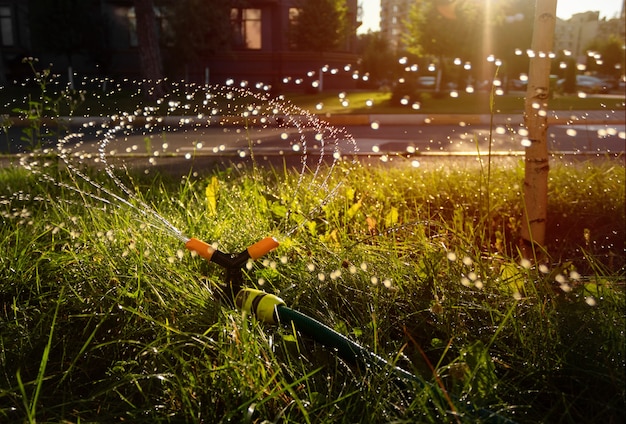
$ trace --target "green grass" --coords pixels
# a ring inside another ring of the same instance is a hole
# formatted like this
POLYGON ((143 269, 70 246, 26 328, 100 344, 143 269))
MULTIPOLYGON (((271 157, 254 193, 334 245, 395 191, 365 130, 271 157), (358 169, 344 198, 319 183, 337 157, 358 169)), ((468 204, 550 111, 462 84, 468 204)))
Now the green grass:
MULTIPOLYGON (((490 114, 489 92, 481 91, 470 94, 461 91, 458 97, 454 98, 445 93, 437 97, 431 91, 418 93, 416 99, 420 106, 417 110, 412 107, 414 100, 405 106, 392 99, 392 93, 388 91, 326 91, 318 94, 284 93, 284 98, 299 107, 312 113, 327 114, 379 114, 442 113, 465 114, 469 113, 490 114), (342 100, 347 100, 347 105, 342 104, 342 100), (367 101, 372 101, 369 107, 367 101)), ((176 113, 200 113, 210 114, 210 109, 202 106, 203 94, 201 87, 188 87, 181 91, 179 86, 172 87, 172 91, 163 102, 157 103, 143 98, 139 90, 132 90, 111 84, 112 88, 105 91, 93 89, 84 90, 82 95, 76 93, 61 97, 52 86, 49 94, 51 102, 58 101, 59 115, 90 116, 109 116, 118 114, 120 110, 131 111, 145 107, 154 107, 163 115, 170 113, 168 105, 171 100, 190 107, 178 107, 176 113), (188 93, 195 91, 194 98, 188 98, 188 93), (70 97, 74 102, 67 101, 70 97)), ((548 103, 551 110, 605 110, 612 111, 625 109, 624 98, 608 98, 593 96, 582 98, 575 96, 557 96, 548 103)), ((0 88, 0 114, 18 116, 15 107, 23 108, 29 97, 37 97, 37 90, 20 87, 0 88)), ((495 113, 522 113, 524 107, 523 93, 513 93, 495 97, 495 113)))
MULTIPOLYGON (((350 92, 340 92, 326 92, 314 95, 296 94, 287 94, 285 97, 303 109, 320 113, 330 113, 335 114, 350 113, 392 114, 425 113, 440 114, 444 113, 463 114, 471 113, 490 114, 489 92, 480 91, 472 94, 461 92, 458 97, 450 97, 447 93, 440 96, 435 96, 430 92, 423 92, 418 94, 419 109, 412 109, 413 100, 406 106, 394 103, 391 92, 364 91, 350 92), (372 101, 372 107, 365 104, 368 100, 372 101), (347 100, 346 105, 341 104, 343 100, 347 100), (321 104, 321 108, 316 107, 321 104)), ((624 110, 624 99, 593 97, 580 98, 576 96, 557 96, 549 101, 549 110, 624 110)), ((524 98, 523 93, 513 93, 495 97, 495 113, 522 113, 524 109, 524 98)))
MULTIPOLYGON (((0 300, 0 420, 15 422, 297 422, 455 422, 444 394, 480 408, 487 408, 520 422, 618 422, 625 415, 624 312, 625 171, 623 164, 607 163, 554 164, 550 176, 548 251, 552 260, 538 269, 518 260, 515 245, 520 226, 523 165, 493 169, 489 188, 480 167, 450 166, 380 168, 343 165, 332 174, 343 182, 336 196, 320 208, 321 192, 302 188, 291 195, 300 175, 290 171, 231 169, 183 179, 134 175, 129 184, 142 199, 183 231, 233 253, 266 236, 277 236, 282 246, 246 270, 246 283, 280 295, 288 305, 321 321, 433 384, 428 391, 396 384, 384 371, 350 366, 319 344, 288 329, 261 323, 217 301, 223 271, 188 252, 174 236, 154 228, 132 208, 104 204, 70 189, 93 190, 54 165, 47 170, 56 182, 42 180, 20 168, 0 168, 0 300), (214 212, 205 195, 211 179, 216 200, 214 212), (283 230, 300 224, 299 230, 287 237, 283 230), (301 212, 285 215, 288 207, 301 212)), ((101 173, 88 172, 105 186, 118 191, 101 173)), ((460 414, 459 422, 476 422, 470 415, 460 414)))

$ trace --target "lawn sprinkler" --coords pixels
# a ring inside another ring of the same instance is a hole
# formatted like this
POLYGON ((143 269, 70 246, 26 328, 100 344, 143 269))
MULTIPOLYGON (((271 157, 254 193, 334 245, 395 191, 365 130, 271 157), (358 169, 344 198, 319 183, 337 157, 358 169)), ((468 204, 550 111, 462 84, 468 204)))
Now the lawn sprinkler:
POLYGON ((238 254, 227 254, 216 249, 207 243, 195 238, 186 239, 185 245, 188 250, 195 252, 200 256, 223 267, 226 272, 225 279, 231 295, 225 299, 232 305, 236 295, 242 290, 244 281, 242 269, 249 259, 255 260, 263 256, 272 250, 278 247, 278 242, 273 237, 267 237, 252 245, 238 254))
MULTIPOLYGON (((186 248, 211 262, 218 264, 226 270, 226 280, 231 297, 228 301, 240 309, 255 316, 260 321, 272 324, 281 324, 293 328, 297 331, 330 348, 336 350, 337 354, 349 363, 363 365, 367 367, 386 371, 397 379, 398 383, 405 387, 413 385, 420 388, 435 387, 418 376, 391 363, 322 323, 302 313, 287 307, 285 302, 277 296, 257 289, 245 288, 242 269, 249 259, 256 260, 278 247, 279 243, 274 238, 268 237, 257 242, 238 254, 230 254, 219 251, 205 242, 194 238, 186 239, 185 244, 186 248)), ((514 422, 489 410, 474 407, 470 404, 464 404, 461 408, 486 423, 501 424, 514 424, 514 422)), ((454 402, 446 395, 444 401, 451 405, 461 405, 459 401, 454 402)), ((431 393, 439 393, 436 389, 431 393)))

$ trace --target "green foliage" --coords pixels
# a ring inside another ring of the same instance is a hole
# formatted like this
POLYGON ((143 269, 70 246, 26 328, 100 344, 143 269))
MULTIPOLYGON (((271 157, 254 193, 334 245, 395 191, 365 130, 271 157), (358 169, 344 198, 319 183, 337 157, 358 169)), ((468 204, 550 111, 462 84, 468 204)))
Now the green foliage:
POLYGON ((294 46, 300 51, 328 52, 342 50, 348 30, 346 18, 347 9, 344 1, 340 0, 299 0, 298 5, 299 12, 298 13, 290 33, 290 37, 294 46))
POLYGON ((58 118, 62 111, 70 116, 84 98, 84 92, 70 89, 58 91, 50 88, 54 85, 54 77, 48 67, 38 71, 36 67, 38 60, 33 58, 26 58, 22 61, 28 64, 34 74, 34 78, 38 91, 36 95, 28 94, 26 105, 13 108, 12 112, 16 113, 28 123, 22 132, 21 140, 30 151, 41 148, 45 141, 58 139, 66 130, 66 125, 58 118), (50 119, 53 125, 47 125, 43 120, 50 119))
MULTIPOLYGON (((418 56, 438 60, 441 67, 445 66, 445 58, 449 59, 460 58, 463 62, 468 61, 475 65, 469 73, 478 80, 490 77, 492 69, 482 65, 488 55, 493 54, 504 63, 503 73, 510 78, 517 78, 520 73, 528 71, 528 59, 514 53, 517 49, 524 51, 530 47, 534 12, 534 3, 523 0, 511 0, 492 2, 481 2, 462 0, 432 0, 421 2, 414 2, 404 24, 406 28, 403 41, 407 51, 418 56)), ((459 67, 448 65, 444 73, 462 72, 459 67)))
POLYGON ((420 57, 425 55, 435 57, 459 57, 463 58, 474 57, 476 50, 481 44, 482 31, 478 29, 494 23, 487 21, 483 10, 479 9, 477 5, 461 1, 457 2, 449 2, 445 5, 438 4, 445 2, 430 1, 414 4, 409 13, 406 24, 407 29, 405 43, 408 51, 420 57), (449 13, 443 13, 441 8, 452 11, 449 13), (463 26, 457 23, 463 21, 463 26))
POLYGON ((362 35, 359 37, 359 41, 361 60, 359 64, 359 68, 362 75, 368 75, 371 84, 385 86, 389 87, 392 81, 396 80, 400 72, 400 67, 397 61, 397 57, 391 50, 387 41, 380 32, 375 32, 362 35))
POLYGON ((623 37, 615 34, 611 34, 606 38, 593 40, 585 49, 600 55, 601 62, 589 57, 587 69, 592 72, 596 72, 601 75, 612 78, 616 81, 622 74, 622 70, 626 64, 626 54, 623 47, 624 45, 623 37))

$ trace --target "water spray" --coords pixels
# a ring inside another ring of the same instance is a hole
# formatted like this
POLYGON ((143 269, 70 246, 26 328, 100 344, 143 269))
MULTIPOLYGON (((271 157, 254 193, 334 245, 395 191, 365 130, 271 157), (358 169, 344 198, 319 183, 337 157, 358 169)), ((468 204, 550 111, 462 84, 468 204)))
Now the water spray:
MULTIPOLYGON (((433 394, 440 392, 433 385, 407 370, 392 364, 386 360, 315 319, 288 307, 280 297, 260 290, 242 287, 244 283, 242 267, 250 260, 255 260, 277 248, 279 244, 276 239, 268 237, 250 246, 245 250, 237 254, 230 254, 219 251, 207 243, 195 238, 186 239, 185 245, 188 250, 195 252, 200 256, 226 269, 226 278, 232 297, 228 301, 243 311, 253 315, 260 321, 271 324, 280 324, 291 327, 324 345, 335 350, 339 356, 350 363, 388 372, 403 387, 431 388, 433 394)), ((494 412, 465 403, 460 409, 475 416, 484 422, 496 424, 514 424, 514 422, 494 412)), ((451 404, 449 406, 461 405, 460 401, 453 401, 446 395, 442 402, 451 404)))

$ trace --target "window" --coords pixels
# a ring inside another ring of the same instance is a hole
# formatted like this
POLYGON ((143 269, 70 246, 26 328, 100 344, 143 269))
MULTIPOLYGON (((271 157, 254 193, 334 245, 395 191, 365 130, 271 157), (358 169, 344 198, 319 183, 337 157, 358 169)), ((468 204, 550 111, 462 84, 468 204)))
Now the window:
POLYGON ((139 43, 138 44, 137 29, 137 23, 135 11, 135 7, 132 7, 128 10, 127 15, 129 26, 129 43, 131 47, 137 47, 139 43))
POLYGON ((298 19, 300 15, 301 11, 300 9, 291 7, 293 8, 289 8, 288 17, 289 15, 289 29, 290 33, 288 38, 289 48, 292 50, 297 50, 298 48, 297 36, 296 35, 298 31, 298 19))
POLYGON ((233 8, 231 11, 231 21, 233 46, 236 48, 247 49, 261 49, 262 45, 261 28, 261 9, 243 8, 233 8))
POLYGON ((15 45, 14 35, 13 30, 13 19, 12 14, 11 7, 7 6, 0 6, 0 37, 1 45, 6 47, 15 45))

